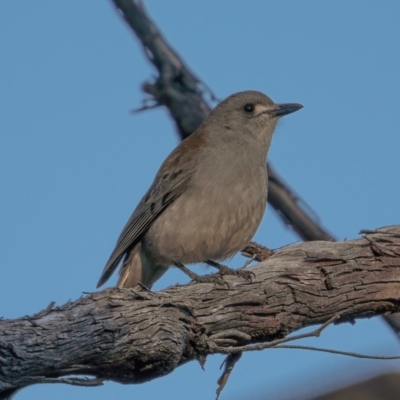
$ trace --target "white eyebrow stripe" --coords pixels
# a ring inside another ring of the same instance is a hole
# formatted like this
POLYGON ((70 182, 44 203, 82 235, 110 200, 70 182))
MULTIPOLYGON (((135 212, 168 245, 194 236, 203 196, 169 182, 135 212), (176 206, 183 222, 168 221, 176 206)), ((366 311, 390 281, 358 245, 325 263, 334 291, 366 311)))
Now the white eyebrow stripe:
POLYGON ((255 112, 256 114, 260 114, 270 110, 270 107, 265 106, 260 104, 256 104, 255 107, 255 112))

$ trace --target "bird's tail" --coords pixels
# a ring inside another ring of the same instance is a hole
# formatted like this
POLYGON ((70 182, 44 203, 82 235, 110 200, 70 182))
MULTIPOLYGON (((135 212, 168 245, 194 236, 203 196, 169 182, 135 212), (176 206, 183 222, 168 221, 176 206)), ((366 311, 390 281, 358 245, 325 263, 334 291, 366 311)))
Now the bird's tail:
POLYGON ((131 288, 136 286, 141 283, 150 289, 155 282, 167 271, 168 267, 160 266, 156 265, 141 252, 141 243, 139 242, 129 253, 124 260, 119 273, 119 278, 117 283, 117 287, 131 288))

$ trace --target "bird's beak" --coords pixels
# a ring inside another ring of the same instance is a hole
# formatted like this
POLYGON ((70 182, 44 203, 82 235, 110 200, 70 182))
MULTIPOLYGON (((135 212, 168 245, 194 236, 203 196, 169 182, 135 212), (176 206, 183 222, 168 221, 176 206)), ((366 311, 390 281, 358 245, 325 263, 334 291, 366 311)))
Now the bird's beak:
POLYGON ((271 114, 272 114, 277 117, 281 117, 288 114, 292 113, 304 107, 303 106, 303 105, 296 103, 283 103, 279 104, 275 104, 275 107, 271 110, 271 114))

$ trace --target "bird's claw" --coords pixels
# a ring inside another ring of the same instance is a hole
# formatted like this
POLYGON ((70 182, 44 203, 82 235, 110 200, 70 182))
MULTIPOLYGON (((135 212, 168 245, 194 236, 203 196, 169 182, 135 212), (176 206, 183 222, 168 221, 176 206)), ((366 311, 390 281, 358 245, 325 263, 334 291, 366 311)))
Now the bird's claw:
POLYGON ((255 275, 254 273, 248 270, 242 269, 233 269, 223 265, 221 265, 219 269, 220 274, 223 275, 231 275, 240 277, 248 281, 248 282, 252 282, 255 275))
POLYGON ((213 283, 217 285, 224 285, 228 286, 229 289, 230 287, 229 283, 224 280, 221 274, 217 273, 213 274, 205 275, 196 275, 198 276, 192 278, 192 280, 198 283, 213 283))

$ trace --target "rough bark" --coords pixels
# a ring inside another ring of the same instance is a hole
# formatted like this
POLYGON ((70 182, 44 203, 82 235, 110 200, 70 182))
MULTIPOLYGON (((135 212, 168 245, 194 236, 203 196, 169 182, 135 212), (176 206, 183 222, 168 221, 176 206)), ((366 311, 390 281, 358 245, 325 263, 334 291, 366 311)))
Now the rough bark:
POLYGON ((137 383, 147 381, 169 373, 182 364, 196 359, 203 362, 208 354, 221 353, 233 346, 241 346, 280 338, 302 327, 322 323, 340 313, 340 322, 351 321, 356 318, 400 311, 400 225, 368 232, 363 239, 341 242, 315 241, 285 247, 251 269, 255 275, 253 282, 249 283, 233 277, 225 277, 231 288, 205 284, 192 284, 171 287, 155 294, 142 289, 110 289, 88 295, 59 307, 51 307, 34 316, 0 321, 0 398, 5 398, 16 390, 35 383, 58 382, 57 378, 70 374, 96 376, 95 380, 64 379, 59 382, 94 386, 105 379, 126 383, 137 383))

